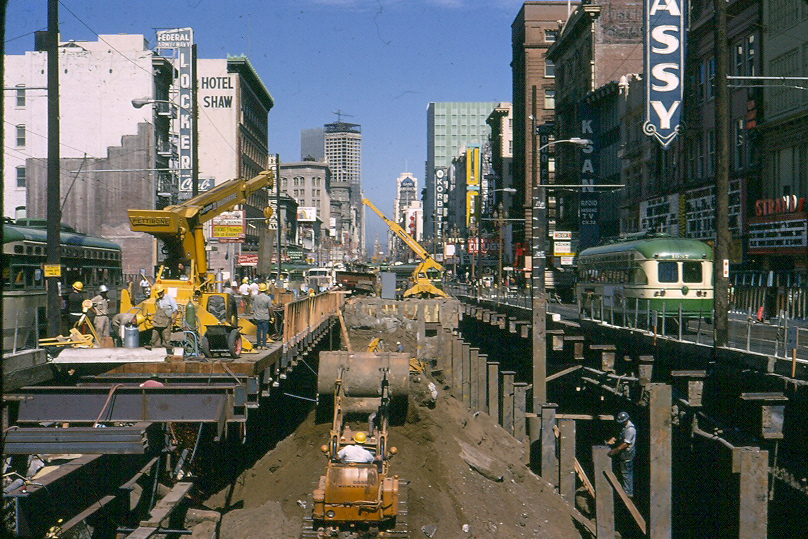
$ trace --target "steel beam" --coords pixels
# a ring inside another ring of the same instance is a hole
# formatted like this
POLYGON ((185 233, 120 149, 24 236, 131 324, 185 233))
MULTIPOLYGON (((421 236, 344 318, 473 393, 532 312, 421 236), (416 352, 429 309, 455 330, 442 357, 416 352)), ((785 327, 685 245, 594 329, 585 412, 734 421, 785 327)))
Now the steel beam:
POLYGON ((558 420, 559 432, 559 464, 560 468, 559 483, 559 493, 566 501, 574 506, 576 481, 575 460, 576 430, 576 420, 562 419, 558 420))
POLYGON ((558 462, 556 458, 556 438, 554 428, 556 425, 555 415, 557 404, 549 403, 541 405, 541 465, 540 476, 555 487, 558 487, 558 462))
POLYGON ((151 423, 143 422, 127 427, 118 427, 96 428, 89 427, 43 428, 39 427, 11 429, 5 434, 4 453, 9 454, 144 454, 148 446, 146 431, 151 423))
POLYGON ((511 371, 503 371, 502 373, 502 425, 508 434, 513 435, 514 407, 514 382, 515 372, 511 371))
POLYGON ((489 414, 495 423, 500 423, 499 382, 499 362, 487 362, 488 375, 488 404, 487 406, 489 414))
POLYGON ((469 377, 469 399, 468 406, 470 411, 474 412, 479 410, 478 398, 479 394, 479 378, 478 374, 479 352, 480 352, 479 348, 473 347, 469 349, 469 377))
POLYGON ((614 500, 613 489, 606 475, 606 470, 611 471, 612 462, 608 454, 610 448, 607 446, 594 446, 592 449, 593 456, 595 488, 596 522, 596 539, 615 539, 614 514, 614 500))
POLYGON ((527 388, 528 384, 525 382, 516 382, 514 385, 514 436, 518 441, 523 442, 526 440, 526 428, 527 388))
POLYGON ((739 539, 749 539, 767 537, 768 501, 768 451, 750 447, 743 447, 736 453, 740 461, 740 490, 739 539))
POLYGON ((19 405, 18 423, 61 422, 81 423, 106 422, 221 422, 233 419, 237 384, 183 385, 143 388, 135 385, 60 387, 27 387, 20 390, 23 399, 19 405))
POLYGON ((670 384, 652 383, 647 386, 650 391, 650 403, 649 407, 650 421, 650 493, 649 516, 649 539, 670 539, 672 531, 672 516, 671 512, 672 496, 672 436, 671 415, 672 393, 670 384))

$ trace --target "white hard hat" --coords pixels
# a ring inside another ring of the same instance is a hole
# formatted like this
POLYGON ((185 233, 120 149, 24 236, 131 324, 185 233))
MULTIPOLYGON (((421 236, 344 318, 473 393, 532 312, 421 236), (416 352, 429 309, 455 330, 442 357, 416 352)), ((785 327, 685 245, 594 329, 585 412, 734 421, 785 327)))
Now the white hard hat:
POLYGON ((109 290, 107 286, 102 284, 99 288, 99 293, 109 292, 107 291, 109 290))

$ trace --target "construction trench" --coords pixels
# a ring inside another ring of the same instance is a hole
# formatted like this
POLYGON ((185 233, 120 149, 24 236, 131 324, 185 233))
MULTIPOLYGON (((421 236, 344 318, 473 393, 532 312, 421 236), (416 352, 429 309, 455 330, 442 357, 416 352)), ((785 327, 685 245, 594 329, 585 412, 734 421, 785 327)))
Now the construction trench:
POLYGON ((6 395, 5 453, 18 461, 15 469, 24 479, 33 454, 81 454, 35 480, 27 479, 5 494, 5 528, 18 536, 41 537, 54 530, 65 537, 163 537, 170 531, 202 537, 297 537, 306 497, 324 464, 318 449, 329 429, 313 420, 318 353, 324 350, 364 350, 376 337, 378 350, 392 351, 398 341, 416 360, 408 424, 391 430, 391 443, 400 447, 390 467, 409 482, 409 528, 411 537, 616 537, 756 537, 806 537, 805 424, 799 412, 805 405, 805 385, 800 381, 733 367, 662 342, 633 344, 629 338, 548 317, 548 404, 536 413, 531 409, 530 317, 443 299, 396 301, 325 294, 288 305, 283 339, 264 354, 231 362, 171 361, 109 365, 58 365, 56 383, 46 387, 26 387, 6 395), (614 434, 614 414, 626 409, 639 429, 634 498, 624 496, 603 441, 614 434), (147 380, 162 383, 162 387, 140 387, 147 380), (538 433, 529 432, 530 423, 541 425, 538 433))

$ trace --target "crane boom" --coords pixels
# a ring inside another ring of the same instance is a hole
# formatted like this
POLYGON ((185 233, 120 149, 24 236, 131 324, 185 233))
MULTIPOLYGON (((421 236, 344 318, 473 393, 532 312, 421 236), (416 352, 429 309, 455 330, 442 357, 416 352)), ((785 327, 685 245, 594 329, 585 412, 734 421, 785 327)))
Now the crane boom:
POLYGON ((363 203, 376 213, 400 239, 414 251, 416 255, 425 261, 432 256, 397 223, 387 218, 370 200, 365 198, 363 199, 363 203))
POLYGON ((180 204, 168 206, 161 210, 150 210, 132 209, 128 210, 131 231, 148 233, 162 240, 166 246, 167 260, 171 263, 178 263, 184 260, 193 261, 199 282, 203 282, 207 269, 203 224, 238 205, 246 202, 250 195, 265 187, 272 188, 274 181, 273 171, 264 171, 250 179, 235 179, 227 181, 180 204))
POLYGON ((411 277, 413 286, 404 293, 404 297, 413 296, 447 297, 445 293, 433 284, 441 281, 444 267, 433 259, 429 252, 424 248, 398 224, 388 218, 368 199, 363 199, 363 203, 375 212, 401 240, 411 248, 422 260, 415 269, 411 277))

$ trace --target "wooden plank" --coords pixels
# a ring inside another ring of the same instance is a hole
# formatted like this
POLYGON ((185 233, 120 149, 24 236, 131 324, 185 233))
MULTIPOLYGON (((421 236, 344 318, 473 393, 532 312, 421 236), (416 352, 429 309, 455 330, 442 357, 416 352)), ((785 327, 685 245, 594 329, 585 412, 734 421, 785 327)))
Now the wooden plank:
POLYGON ((591 482, 585 473, 579 462, 576 457, 574 461, 574 468, 579 478, 589 494, 594 498, 595 496, 595 491, 593 486, 591 482))
POLYGON ((563 370, 553 374, 546 377, 546 381, 548 382, 555 379, 575 371, 581 369, 582 367, 581 365, 577 365, 563 370))
POLYGON ((156 528, 160 526, 163 520, 165 520, 177 505, 184 497, 194 484, 190 482, 178 482, 165 497, 160 500, 151 511, 148 519, 140 522, 140 528, 149 527, 156 528))
POLYGON ((611 484, 631 514, 643 534, 646 534, 646 524, 645 520, 635 506, 630 497, 626 494, 617 478, 612 471, 608 469, 604 469, 604 473, 611 484))

